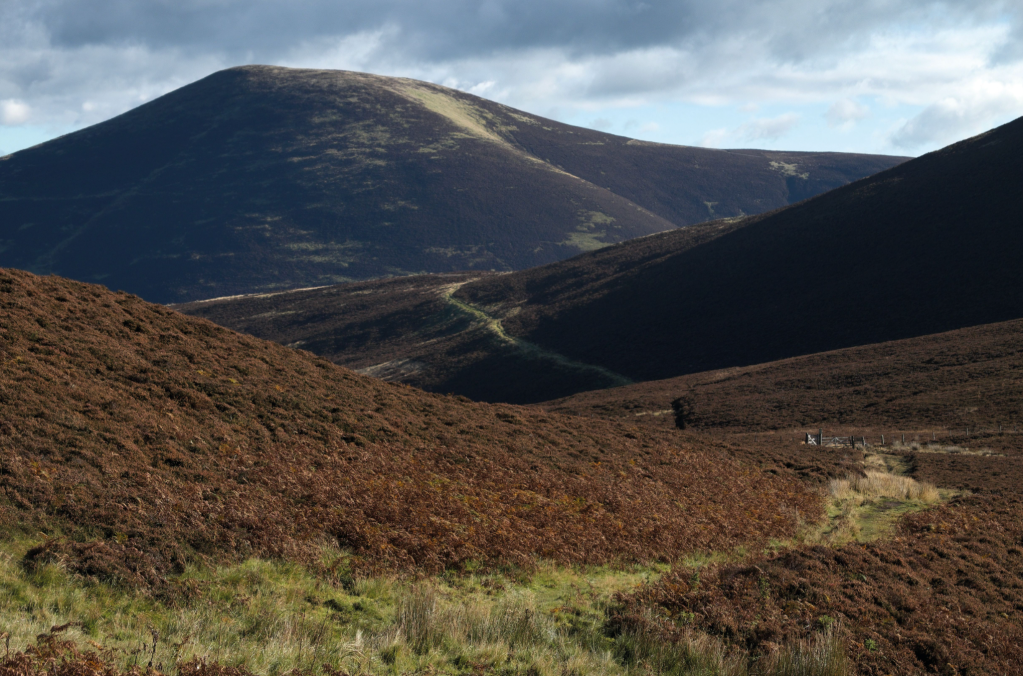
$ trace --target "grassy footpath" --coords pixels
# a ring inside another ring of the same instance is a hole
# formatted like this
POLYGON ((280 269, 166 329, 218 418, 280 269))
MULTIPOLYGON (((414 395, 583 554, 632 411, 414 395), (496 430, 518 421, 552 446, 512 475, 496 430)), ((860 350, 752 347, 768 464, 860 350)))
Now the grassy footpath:
MULTIPOLYGON (((61 637, 98 654, 118 669, 152 666, 166 673, 193 659, 242 668, 258 674, 280 674, 295 670, 321 670, 325 665, 352 673, 412 673, 601 674, 664 673, 769 674, 794 673, 782 663, 817 664, 813 673, 846 673, 841 640, 826 631, 815 641, 784 647, 771 663, 752 663, 748 655, 694 629, 678 644, 666 645, 656 634, 609 632, 617 595, 657 581, 668 566, 568 567, 545 563, 528 572, 451 574, 420 580, 379 577, 356 579, 347 573, 342 553, 324 551, 319 574, 297 564, 251 560, 229 567, 187 570, 157 594, 146 594, 71 576, 55 563, 27 571, 21 560, 34 542, 24 539, 5 541, 0 556, 0 637, 6 634, 11 651, 24 650, 57 626, 61 637)), ((938 499, 937 491, 897 475, 873 473, 860 480, 831 482, 830 521, 801 534, 796 543, 773 543, 776 549, 804 542, 838 543, 880 537, 901 515, 922 509, 938 499)), ((684 564, 692 567, 744 557, 745 552, 693 556, 684 564)))

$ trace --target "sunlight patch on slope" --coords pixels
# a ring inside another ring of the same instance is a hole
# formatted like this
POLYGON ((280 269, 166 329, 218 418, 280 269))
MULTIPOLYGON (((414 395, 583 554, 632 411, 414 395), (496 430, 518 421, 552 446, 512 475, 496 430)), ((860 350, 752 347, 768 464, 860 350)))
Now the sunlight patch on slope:
POLYGON ((549 361, 574 371, 595 374, 603 378, 609 383, 606 387, 614 387, 631 384, 634 382, 626 377, 602 367, 577 361, 558 353, 508 334, 503 327, 501 320, 491 316, 482 310, 452 296, 460 287, 469 282, 461 282, 442 287, 442 297, 451 307, 468 316, 480 327, 490 333, 500 342, 514 348, 527 357, 549 361))
POLYGON ((575 232, 569 233, 568 238, 561 243, 565 245, 573 246, 584 252, 593 251, 605 247, 611 244, 603 239, 607 234, 607 228, 613 225, 615 219, 599 211, 590 211, 580 210, 578 214, 579 225, 575 228, 575 232))
POLYGON ((423 86, 419 83, 404 80, 399 86, 400 93, 417 101, 430 110, 448 119, 473 136, 511 147, 510 143, 489 128, 483 118, 490 116, 481 110, 444 93, 423 86))

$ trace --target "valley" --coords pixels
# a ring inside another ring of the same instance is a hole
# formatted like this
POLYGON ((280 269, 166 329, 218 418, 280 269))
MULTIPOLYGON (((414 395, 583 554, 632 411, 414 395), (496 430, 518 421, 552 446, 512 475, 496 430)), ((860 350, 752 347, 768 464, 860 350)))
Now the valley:
POLYGON ((695 148, 651 143, 559 123, 438 84, 352 72, 245 66, 215 73, 110 120, 0 159, 0 600, 1 676, 353 676, 394 674, 523 676, 1019 674, 1023 663, 1023 274, 1018 185, 1023 118, 920 157, 695 148))

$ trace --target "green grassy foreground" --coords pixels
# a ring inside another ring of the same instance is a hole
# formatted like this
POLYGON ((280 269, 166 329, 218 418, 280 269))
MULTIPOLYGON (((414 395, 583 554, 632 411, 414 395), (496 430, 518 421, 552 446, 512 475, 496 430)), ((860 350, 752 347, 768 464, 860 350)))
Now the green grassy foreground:
POLYGON ((178 600, 164 603, 149 595, 70 577, 59 566, 49 565, 29 573, 19 564, 29 542, 5 542, 0 560, 0 638, 6 634, 12 653, 36 644, 39 635, 54 631, 119 670, 152 667, 163 673, 175 673, 178 664, 197 659, 265 674, 332 669, 354 674, 430 673, 435 674, 489 673, 542 675, 675 673, 680 674, 780 674, 784 662, 829 659, 845 664, 841 642, 829 635, 818 642, 784 649, 772 668, 748 671, 748 656, 696 631, 677 644, 666 644, 653 635, 635 633, 610 637, 604 626, 615 594, 656 579, 666 567, 572 569, 543 564, 528 575, 462 575, 412 581, 382 577, 354 580, 342 576, 330 582, 295 564, 254 560, 215 570, 190 570, 174 581, 178 600))
POLYGON ((176 663, 196 658, 269 674, 330 666, 354 672, 387 673, 430 670, 440 674, 495 668, 509 673, 560 674, 566 667, 579 673, 627 673, 628 667, 615 655, 615 641, 603 635, 604 613, 615 594, 656 578, 663 568, 573 569, 543 565, 527 576, 475 575, 452 576, 414 582, 382 577, 353 580, 343 575, 329 581, 296 564, 254 560, 214 570, 190 570, 174 580, 177 601, 169 603, 104 584, 73 579, 55 564, 27 573, 19 563, 30 542, 5 542, 0 560, 0 632, 9 634, 11 650, 23 650, 51 628, 73 623, 61 636, 102 654, 120 668, 151 665, 171 671, 176 663))
MULTIPOLYGON (((419 581, 390 577, 352 578, 339 551, 324 551, 319 574, 298 564, 254 560, 219 568, 193 568, 172 580, 168 589, 153 595, 71 576, 55 563, 27 571, 21 561, 34 542, 24 538, 5 541, 0 548, 0 638, 6 637, 11 651, 24 650, 56 627, 61 637, 96 653, 119 670, 150 666, 170 674, 181 664, 196 659, 270 675, 329 668, 356 674, 418 673, 581 674, 731 674, 848 673, 842 640, 832 631, 825 631, 814 641, 783 647, 773 659, 760 661, 693 628, 676 644, 667 644, 655 634, 616 634, 608 630, 618 595, 658 580, 668 566, 568 567, 543 562, 531 571, 452 573, 419 581)), ((934 489, 897 475, 874 473, 885 481, 832 481, 828 522, 799 535, 796 542, 772 543, 776 551, 804 542, 836 545, 880 537, 904 514, 925 508, 939 498, 934 489)), ((684 563, 690 567, 743 558, 747 552, 696 554, 684 563)))

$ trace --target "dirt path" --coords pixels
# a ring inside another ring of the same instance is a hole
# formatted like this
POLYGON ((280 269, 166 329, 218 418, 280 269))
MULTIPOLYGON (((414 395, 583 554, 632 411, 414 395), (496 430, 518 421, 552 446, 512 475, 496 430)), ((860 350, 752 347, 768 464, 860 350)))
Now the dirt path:
POLYGON ((477 307, 456 298, 453 295, 460 287, 469 282, 460 282, 443 287, 442 297, 450 307, 472 319, 476 326, 484 329, 500 342, 513 348, 527 358, 549 361, 569 370, 598 376, 607 382, 606 388, 632 384, 633 380, 602 367, 574 360, 561 354, 508 334, 504 329, 500 319, 493 317, 477 307))

